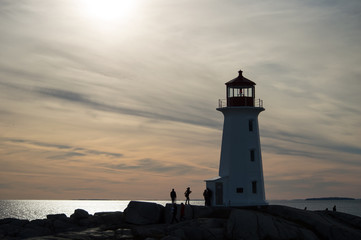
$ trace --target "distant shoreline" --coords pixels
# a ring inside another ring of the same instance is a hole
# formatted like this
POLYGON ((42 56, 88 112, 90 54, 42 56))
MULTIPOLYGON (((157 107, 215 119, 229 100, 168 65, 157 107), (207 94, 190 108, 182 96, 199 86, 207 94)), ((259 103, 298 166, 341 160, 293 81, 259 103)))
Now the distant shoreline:
POLYGON ((355 200, 355 198, 339 197, 323 197, 319 198, 307 198, 305 199, 306 201, 311 200, 355 200))

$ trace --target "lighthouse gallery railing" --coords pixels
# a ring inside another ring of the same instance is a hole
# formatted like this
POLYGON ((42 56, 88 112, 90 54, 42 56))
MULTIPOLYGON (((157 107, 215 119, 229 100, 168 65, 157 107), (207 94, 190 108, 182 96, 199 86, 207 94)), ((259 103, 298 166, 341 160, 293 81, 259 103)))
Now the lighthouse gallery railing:
MULTIPOLYGON (((225 99, 219 99, 218 102, 218 108, 228 107, 227 106, 227 100, 225 99)), ((254 107, 263 107, 263 100, 259 99, 254 99, 254 107)))

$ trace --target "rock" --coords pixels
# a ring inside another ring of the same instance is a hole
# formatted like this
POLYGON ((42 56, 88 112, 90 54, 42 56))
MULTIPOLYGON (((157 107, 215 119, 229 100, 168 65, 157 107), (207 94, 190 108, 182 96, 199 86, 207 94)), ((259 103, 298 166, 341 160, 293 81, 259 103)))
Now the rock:
POLYGON ((164 208, 162 205, 154 203, 148 202, 131 201, 128 205, 126 209, 124 210, 125 220, 128 223, 134 224, 138 225, 153 224, 161 223, 163 220, 164 208))
POLYGON ((24 228, 16 235, 22 239, 27 238, 39 236, 50 235, 52 233, 48 228, 40 227, 28 227, 24 228))
POLYGON ((225 228, 227 224, 227 219, 208 218, 207 218, 201 218, 197 219, 198 224, 203 228, 211 229, 214 228, 225 228))
POLYGON ((16 226, 22 227, 31 222, 29 220, 15 219, 9 224, 16 226))
POLYGON ((204 229, 201 229, 197 226, 190 226, 182 228, 183 231, 185 236, 186 236, 186 239, 198 240, 202 240, 202 237, 204 229))
POLYGON ((230 207, 211 207, 212 211, 210 214, 210 215, 205 216, 208 218, 224 219, 228 219, 232 210, 232 208, 230 207))
MULTIPOLYGON (((342 221, 334 217, 330 216, 329 211, 310 211, 302 210, 290 207, 282 206, 273 205, 265 207, 265 212, 288 220, 299 224, 305 227, 313 232, 318 236, 323 239, 333 239, 337 240, 348 239, 361 239, 361 233, 360 228, 356 228, 352 226, 352 223, 346 224, 342 221)), ((359 219, 359 217, 355 216, 351 219, 359 219)), ((336 216, 336 214, 333 215, 336 216)))
POLYGON ((38 220, 33 220, 29 223, 25 225, 18 235, 19 237, 23 238, 27 238, 31 237, 48 235, 52 234, 52 231, 51 231, 53 224, 52 226, 52 221, 48 219, 40 219, 38 220))
MULTIPOLYGON (((211 207, 201 206, 185 205, 185 212, 184 219, 182 220, 187 220, 199 218, 219 218, 228 219, 229 216, 232 209, 233 208, 225 207, 211 207)), ((172 218, 172 204, 166 204, 165 209, 165 219, 166 223, 170 223, 172 218)), ((181 205, 177 204, 177 218, 180 222, 181 221, 180 216, 181 209, 181 205)))
POLYGON ((95 217, 88 217, 90 218, 86 218, 78 220, 77 223, 79 226, 89 228, 93 228, 99 226, 101 224, 103 224, 95 217))
POLYGON ((231 213, 230 217, 227 223, 227 230, 226 234, 229 239, 276 239, 280 240, 295 239, 316 240, 319 238, 317 236, 307 229, 304 229, 303 227, 283 219, 274 217, 270 215, 255 211, 248 210, 234 209, 231 213))
POLYGON ((228 220, 223 219, 199 218, 193 220, 183 221, 176 224, 169 225, 166 232, 171 236, 181 239, 207 239, 220 240, 225 239, 225 234, 224 236, 226 221, 228 220))
POLYGON ((186 239, 187 239, 186 234, 185 236, 185 232, 183 228, 179 228, 181 229, 177 229, 170 234, 172 236, 178 239, 183 239, 181 240, 186 239))
POLYGON ((24 220, 12 218, 5 218, 7 219, 2 219, 0 226, 0 231, 1 235, 14 237, 18 235, 21 231, 25 225, 26 225, 31 222, 28 220, 24 220))
POLYGON ((149 225, 135 226, 132 231, 133 235, 137 238, 142 239, 149 237, 159 239, 165 236, 166 236, 166 225, 164 224, 156 224, 154 225, 149 225))
POLYGON ((83 230, 79 231, 75 231, 60 233, 56 235, 58 237, 62 239, 62 240, 69 239, 84 240, 95 239, 99 240, 114 239, 114 231, 102 231, 98 228, 90 228, 83 230))
POLYGON ((27 227, 40 227, 49 228, 51 227, 52 221, 49 219, 38 219, 30 221, 30 223, 25 226, 27 227))
POLYGON ((121 224, 123 221, 123 212, 117 211, 119 212, 103 212, 95 213, 94 216, 100 224, 112 225, 116 226, 121 224))
POLYGON ((64 214, 49 214, 48 216, 47 214, 47 219, 52 220, 66 220, 69 218, 64 214))
MULTIPOLYGON (((201 206, 197 206, 197 207, 192 208, 192 211, 195 218, 206 218, 212 215, 214 211, 214 208, 210 207, 201 206)), ((192 207, 191 204, 190 207, 192 207)))
POLYGON ((52 226, 53 231, 57 233, 71 230, 76 228, 77 226, 73 224, 70 220, 54 220, 52 224, 53 228, 52 226))
POLYGON ((0 226, 6 224, 8 224, 16 220, 19 220, 15 218, 3 218, 5 219, 0 219, 0 226))
POLYGON ((357 229, 360 229, 361 231, 361 217, 356 216, 349 214, 341 212, 331 211, 324 211, 323 213, 338 221, 344 223, 342 224, 348 225, 357 229))
POLYGON ((116 229, 115 231, 115 235, 117 238, 118 239, 133 239, 133 234, 131 229, 123 228, 119 228, 121 229, 116 229))
POLYGON ((217 240, 221 240, 225 239, 225 230, 222 228, 213 228, 215 229, 211 228, 213 229, 208 229, 208 231, 204 231, 203 239, 210 239, 217 240))
POLYGON ((226 226, 227 222, 227 219, 206 218, 200 218, 202 219, 198 219, 199 226, 198 228, 202 229, 202 239, 211 239, 215 240, 219 239, 220 240, 224 239, 226 226))
POLYGON ((183 239, 175 236, 167 236, 161 239, 162 240, 181 240, 183 239))
POLYGON ((14 237, 22 230, 22 227, 10 224, 4 224, 0 226, 0 229, 3 235, 7 236, 14 237))
POLYGON ((71 214, 70 219, 77 221, 83 219, 89 218, 90 216, 88 212, 82 209, 76 209, 72 215, 71 214))

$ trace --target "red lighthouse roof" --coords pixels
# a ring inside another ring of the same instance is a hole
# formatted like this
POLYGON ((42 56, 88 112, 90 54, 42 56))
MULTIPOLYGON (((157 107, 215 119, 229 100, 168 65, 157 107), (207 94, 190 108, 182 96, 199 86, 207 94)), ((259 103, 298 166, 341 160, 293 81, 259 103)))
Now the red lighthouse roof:
POLYGON ((242 74, 243 73, 241 69, 239 72, 239 76, 231 80, 226 83, 224 83, 228 86, 252 86, 257 85, 254 82, 244 77, 242 74))

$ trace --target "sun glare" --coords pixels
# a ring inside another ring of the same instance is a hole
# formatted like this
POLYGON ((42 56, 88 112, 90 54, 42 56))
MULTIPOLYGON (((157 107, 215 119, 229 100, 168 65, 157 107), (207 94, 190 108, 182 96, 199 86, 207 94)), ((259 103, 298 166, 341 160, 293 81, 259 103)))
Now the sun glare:
POLYGON ((82 9, 81 9, 83 13, 89 17, 99 21, 118 21, 126 18, 130 16, 133 12, 137 2, 136 0, 83 0, 81 5, 82 9))

